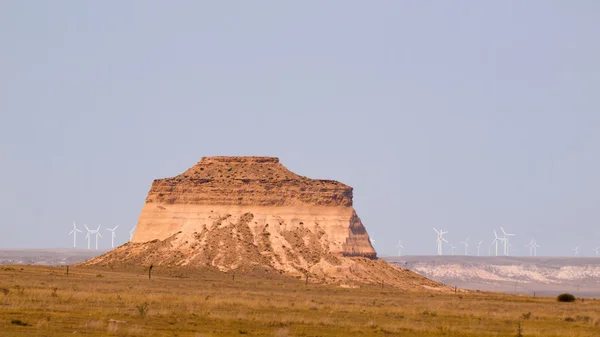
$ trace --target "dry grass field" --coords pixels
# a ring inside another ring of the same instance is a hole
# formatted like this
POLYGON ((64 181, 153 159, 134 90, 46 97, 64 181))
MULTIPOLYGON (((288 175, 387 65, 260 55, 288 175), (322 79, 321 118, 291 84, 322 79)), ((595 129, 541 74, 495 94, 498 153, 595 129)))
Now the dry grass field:
POLYGON ((68 277, 64 267, 17 266, 0 266, 0 336, 207 336, 443 336, 520 336, 517 327, 520 322, 523 336, 600 336, 600 300, 585 299, 570 303, 559 303, 553 298, 547 298, 471 292, 455 294, 415 293, 377 286, 366 286, 358 288, 344 288, 327 285, 310 284, 306 288, 304 281, 275 276, 263 276, 233 275, 207 271, 155 270, 151 281, 144 269, 126 271, 92 268, 71 268, 68 277))

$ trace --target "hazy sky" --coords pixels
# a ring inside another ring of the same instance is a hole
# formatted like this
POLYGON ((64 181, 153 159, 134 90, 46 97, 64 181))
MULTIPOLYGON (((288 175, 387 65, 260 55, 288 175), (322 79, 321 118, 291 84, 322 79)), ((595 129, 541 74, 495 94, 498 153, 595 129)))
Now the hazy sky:
MULTIPOLYGON (((513 242, 521 255, 529 252, 522 246, 535 236, 542 255, 569 255, 578 244, 583 255, 591 255, 600 242, 600 2, 594 1, 340 1, 153 1, 0 1, 0 248, 71 246, 71 223, 109 226, 118 225, 117 242, 124 243, 139 214, 152 179, 179 174, 206 155, 264 155, 280 157, 283 164, 300 175, 339 180, 354 187, 355 206, 382 256, 393 254, 400 238, 409 254, 435 254, 435 226, 450 231, 446 238, 457 246, 469 235, 472 241, 482 240, 485 253, 499 225, 516 234, 513 242)), ((110 246, 107 234, 101 247, 110 246)), ((82 234, 78 245, 85 246, 82 234)))

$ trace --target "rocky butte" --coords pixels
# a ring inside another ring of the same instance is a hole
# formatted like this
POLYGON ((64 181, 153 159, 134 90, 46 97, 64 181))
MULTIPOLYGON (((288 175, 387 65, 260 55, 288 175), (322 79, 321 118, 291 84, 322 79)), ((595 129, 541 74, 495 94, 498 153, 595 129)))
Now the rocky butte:
POLYGON ((430 288, 442 288, 440 284, 426 279, 414 273, 378 260, 365 228, 353 207, 351 187, 336 181, 310 179, 291 172, 274 157, 203 157, 197 164, 178 176, 153 181, 131 242, 85 263, 89 265, 123 265, 142 264, 160 266, 214 267, 222 271, 263 269, 298 276, 310 275, 320 280, 339 282, 357 281, 362 282, 386 282, 390 284, 418 285, 430 288))

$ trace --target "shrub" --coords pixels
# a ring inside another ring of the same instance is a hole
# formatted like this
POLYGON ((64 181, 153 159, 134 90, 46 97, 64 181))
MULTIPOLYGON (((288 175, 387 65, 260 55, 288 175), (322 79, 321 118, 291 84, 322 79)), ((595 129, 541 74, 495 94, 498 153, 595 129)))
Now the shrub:
POLYGON ((529 320, 531 317, 531 312, 527 312, 529 313, 523 313, 521 317, 525 320, 529 320))
POLYGON ((15 325, 24 326, 28 326, 29 324, 20 320, 16 319, 18 320, 13 320, 12 319, 11 324, 15 325))
POLYGON ((6 295, 10 294, 10 290, 6 288, 0 288, 0 292, 4 294, 5 295, 6 295))
POLYGON ((575 300, 575 296, 571 294, 565 293, 557 296, 557 301, 562 302, 574 302, 575 300))
POLYGON ((136 306, 137 309, 141 317, 145 317, 148 311, 148 306, 150 305, 146 302, 145 302, 141 304, 136 306))
POLYGON ((516 337, 523 337, 523 330, 521 325, 521 321, 520 323, 519 321, 516 329, 516 337))

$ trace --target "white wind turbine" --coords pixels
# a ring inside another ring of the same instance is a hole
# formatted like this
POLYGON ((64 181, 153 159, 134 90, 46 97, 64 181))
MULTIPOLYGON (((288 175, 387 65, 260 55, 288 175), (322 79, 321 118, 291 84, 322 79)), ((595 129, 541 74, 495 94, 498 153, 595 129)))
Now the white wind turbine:
POLYGON ((73 230, 68 234, 70 235, 72 234, 74 238, 73 245, 74 249, 76 246, 76 236, 77 232, 82 233, 82 231, 76 228, 76 225, 74 221, 73 223, 73 230))
POLYGON ((373 238, 369 238, 370 242, 374 249, 375 245, 375 240, 373 238))
POLYGON ((537 256, 537 248, 541 247, 539 245, 538 246, 536 241, 534 238, 533 243, 533 253, 534 255, 532 256, 537 256))
POLYGON ((90 248, 91 236, 91 230, 87 227, 88 226, 84 224, 85 229, 86 227, 87 233, 85 238, 88 240, 88 249, 92 249, 90 248))
POLYGON ((454 256, 454 251, 457 247, 451 244, 450 243, 451 249, 451 255, 454 256))
POLYGON ((502 226, 501 225, 501 229, 504 235, 503 239, 504 243, 504 255, 507 256, 509 255, 508 250, 509 252, 509 247, 508 238, 509 236, 513 236, 516 234, 512 234, 506 233, 502 226))
POLYGON ((90 249, 90 244, 91 236, 92 234, 96 234, 96 249, 98 249, 98 237, 99 235, 102 239, 102 235, 99 232, 100 226, 100 224, 96 230, 91 230, 84 225, 88 231, 86 237, 88 240, 88 249, 90 249))
POLYGON ((465 254, 464 254, 465 256, 468 255, 468 241, 470 237, 467 237, 464 242, 461 242, 461 244, 464 244, 465 248, 465 254))
POLYGON ((432 229, 437 233, 437 237, 436 241, 437 245, 437 255, 443 255, 443 251, 442 247, 443 243, 444 242, 448 243, 448 241, 443 238, 443 234, 449 233, 446 231, 445 233, 441 228, 438 232, 438 230, 434 228, 432 229))
POLYGON ((594 255, 599 256, 600 256, 600 251, 599 253, 600 247, 600 246, 598 247, 597 247, 594 249, 591 250, 595 251, 596 254, 594 255))
POLYGON ((534 247, 535 247, 534 243, 534 239, 532 239, 530 243, 526 245, 525 246, 525 247, 529 247, 530 251, 530 256, 533 256, 534 247))
POLYGON ((492 231, 494 232, 495 239, 492 242, 490 246, 490 247, 494 245, 495 243, 495 256, 498 256, 498 245, 499 241, 503 241, 505 239, 498 237, 496 230, 492 231))
POLYGON ((397 250, 398 248, 398 256, 401 256, 403 252, 404 248, 401 242, 401 240, 399 240, 397 245, 396 246, 397 250))
POLYGON ((575 247, 574 249, 572 249, 574 252, 574 256, 578 256, 579 255, 579 251, 577 250, 579 250, 579 246, 575 247))
POLYGON ((136 224, 130 231, 129 233, 130 235, 130 241, 131 241, 135 230, 137 226, 136 224))
POLYGON ((115 230, 120 226, 118 225, 111 229, 110 228, 106 228, 106 230, 111 232, 111 248, 114 248, 114 243, 115 235, 116 237, 115 230))
POLYGON ((480 247, 483 242, 484 241, 479 241, 477 245, 477 256, 480 256, 480 247))

